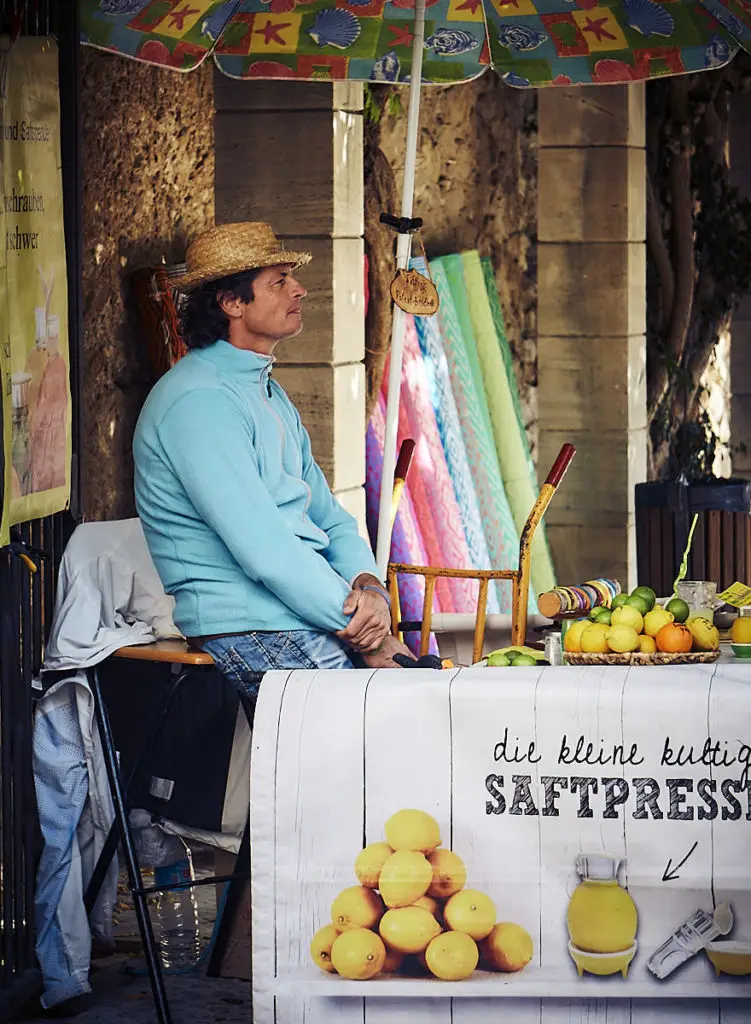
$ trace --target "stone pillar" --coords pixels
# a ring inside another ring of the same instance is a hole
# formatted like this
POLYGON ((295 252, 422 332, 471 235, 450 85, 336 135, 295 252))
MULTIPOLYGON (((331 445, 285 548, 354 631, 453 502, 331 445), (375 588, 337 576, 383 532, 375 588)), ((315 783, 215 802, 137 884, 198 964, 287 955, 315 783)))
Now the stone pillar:
MULTIPOLYGON (((732 318, 730 351, 731 415, 731 442, 733 476, 751 478, 751 296, 745 296, 732 318)), ((731 182, 745 196, 751 197, 751 154, 748 150, 748 141, 751 130, 751 98, 742 92, 730 98, 730 148, 731 182)))
POLYGON ((578 454, 547 514, 547 529, 559 581, 571 585, 599 575, 616 576, 623 584, 636 585, 634 485, 646 479, 646 268, 645 113, 643 85, 542 90, 539 94, 538 303, 538 359, 539 467, 541 477, 552 463, 562 443, 572 442, 578 454))
POLYGON ((237 81, 215 74, 215 198, 217 223, 258 220, 271 223, 288 248, 312 251, 315 259, 298 274, 310 293, 305 303, 305 327, 300 337, 279 345, 275 375, 296 405, 311 436, 314 454, 341 502, 358 518, 364 531, 365 429, 362 86, 356 83, 237 81))

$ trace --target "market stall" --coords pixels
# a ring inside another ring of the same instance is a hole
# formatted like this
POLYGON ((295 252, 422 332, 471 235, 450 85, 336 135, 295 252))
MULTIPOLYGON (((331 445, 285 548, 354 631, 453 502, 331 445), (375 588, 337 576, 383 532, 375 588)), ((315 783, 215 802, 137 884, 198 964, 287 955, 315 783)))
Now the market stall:
POLYGON ((623 666, 475 668, 436 671, 270 673, 263 682, 256 716, 252 767, 253 931, 254 1021, 275 1021, 467 1021, 560 1022, 746 1021, 751 1013, 751 880, 746 866, 751 834, 751 706, 748 664, 724 656, 714 664, 638 667, 623 666), (476 968, 449 948, 442 963, 439 934, 429 972, 418 955, 399 956, 396 947, 419 948, 421 922, 393 921, 411 895, 413 919, 415 893, 390 895, 381 874, 381 894, 358 884, 354 864, 364 847, 388 840, 392 848, 429 850, 438 840, 462 859, 442 895, 459 891, 432 909, 439 926, 473 933, 483 954, 476 968), (331 972, 330 944, 310 942, 331 921, 348 932, 354 923, 386 937, 390 960, 383 966, 377 952, 351 953, 349 979, 331 972), (482 938, 495 923, 495 953, 482 938))

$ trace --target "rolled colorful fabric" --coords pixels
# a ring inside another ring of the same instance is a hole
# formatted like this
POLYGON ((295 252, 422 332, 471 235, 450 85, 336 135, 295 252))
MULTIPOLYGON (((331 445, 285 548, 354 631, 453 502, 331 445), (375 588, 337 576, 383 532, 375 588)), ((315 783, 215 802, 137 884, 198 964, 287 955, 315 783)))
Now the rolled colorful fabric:
MULTIPOLYGON (((423 514, 429 510, 435 533, 434 539, 422 530, 430 565, 463 569, 471 567, 471 559, 462 525, 462 519, 449 473, 430 396, 424 364, 418 341, 413 316, 406 317, 401 394, 399 444, 406 437, 412 437, 416 443, 411 470, 412 494, 421 528, 423 514)), ((439 578, 435 590, 441 590, 441 602, 445 588, 456 613, 472 613, 476 610, 478 587, 477 581, 439 578)))
MULTIPOLYGON (((470 312, 503 481, 517 530, 521 532, 538 495, 539 489, 524 427, 519 414, 518 391, 513 366, 504 361, 500 345, 505 342, 505 333, 499 338, 494 320, 479 254, 474 250, 461 255, 470 312)), ((555 574, 544 531, 544 524, 540 524, 532 542, 532 587, 536 594, 555 587, 555 574)))
MULTIPOLYGON (((366 440, 366 509, 368 529, 374 548, 377 535, 385 426, 385 401, 381 394, 368 425, 366 440)), ((403 491, 392 534, 390 560, 404 564, 426 565, 427 559, 417 523, 408 484, 403 491)), ((421 621, 424 598, 424 579, 419 576, 406 574, 399 577, 399 591, 401 620, 421 621)), ((419 633, 405 634, 405 641, 416 654, 419 648, 419 633)), ((438 653, 435 638, 431 636, 431 653, 438 653)), ((434 611, 440 611, 440 603, 437 598, 434 602, 434 611)))
MULTIPOLYGON (((433 317, 414 317, 425 368, 426 379, 449 474, 457 500, 472 567, 479 569, 493 568, 483 527, 479 504, 455 399, 451 384, 448 362, 440 332, 440 321, 433 317)), ((500 611, 499 596, 495 585, 488 589, 487 609, 490 614, 500 611)), ((412 262, 412 266, 425 274, 425 261, 421 258, 412 262)))
MULTIPOLYGON (((453 254, 430 261, 431 272, 439 293, 441 304, 437 316, 447 358, 450 381, 455 398, 470 469, 479 503, 483 527, 493 568, 517 568, 519 556, 519 538, 504 487, 467 302, 461 257, 453 254)), ((498 587, 501 612, 511 612, 512 592, 511 583, 500 582, 498 587)), ((530 593, 529 610, 536 611, 534 596, 530 593)))

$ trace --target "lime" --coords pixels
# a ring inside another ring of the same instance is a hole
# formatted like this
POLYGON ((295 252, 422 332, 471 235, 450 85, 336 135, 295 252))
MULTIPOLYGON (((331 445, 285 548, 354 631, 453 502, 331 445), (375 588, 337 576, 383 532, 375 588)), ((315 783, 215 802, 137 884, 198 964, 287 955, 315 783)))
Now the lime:
POLYGON ((636 608, 644 616, 650 611, 652 607, 644 596, 635 592, 628 597, 626 604, 636 608))
POLYGON ((511 661, 511 666, 516 667, 537 666, 538 663, 536 658, 531 655, 525 654, 515 654, 511 661))
POLYGON ((597 606, 592 608, 590 612, 588 617, 591 622, 596 622, 599 614, 602 610, 601 606, 597 606))
POLYGON ((646 586, 639 586, 633 591, 631 596, 639 596, 644 598, 648 605, 646 610, 649 611, 653 608, 656 602, 656 595, 653 589, 646 586))
POLYGON ((601 623, 609 626, 611 623, 612 614, 611 609, 603 607, 599 607, 594 609, 593 610, 593 618, 596 623, 601 623))
POLYGON ((682 598, 674 597, 669 601, 665 607, 668 612, 672 613, 676 622, 683 623, 688 619, 690 612, 688 604, 682 598))
POLYGON ((493 652, 488 655, 487 663, 489 667, 507 667, 512 664, 507 654, 497 652, 493 652))
POLYGON ((624 594, 619 594, 611 601, 611 609, 615 609, 624 605, 628 602, 628 595, 624 594))

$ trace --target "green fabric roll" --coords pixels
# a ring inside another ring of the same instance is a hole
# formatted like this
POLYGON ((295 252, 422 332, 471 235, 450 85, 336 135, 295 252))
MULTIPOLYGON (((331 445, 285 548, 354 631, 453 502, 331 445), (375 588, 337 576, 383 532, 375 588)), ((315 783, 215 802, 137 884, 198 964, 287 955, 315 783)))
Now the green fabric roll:
MULTIPOLYGON (((435 259, 430 262, 431 273, 442 301, 437 317, 447 359, 451 385, 456 402, 469 465, 480 507, 483 528, 493 568, 515 568, 518 561, 519 538, 505 493, 495 443, 466 297, 461 258, 458 254, 435 259)), ((505 581, 498 581, 497 586, 501 608, 511 610, 511 585, 505 581)), ((529 612, 537 612, 536 596, 530 593, 529 612)))
MULTIPOLYGON (((539 492, 539 488, 520 412, 517 384, 509 352, 507 364, 502 353, 506 332, 499 338, 479 254, 475 251, 462 253, 462 265, 472 323, 504 486, 517 529, 520 534, 539 492)), ((539 525, 532 543, 532 587, 535 595, 555 587, 555 574, 544 531, 544 524, 539 525)))

